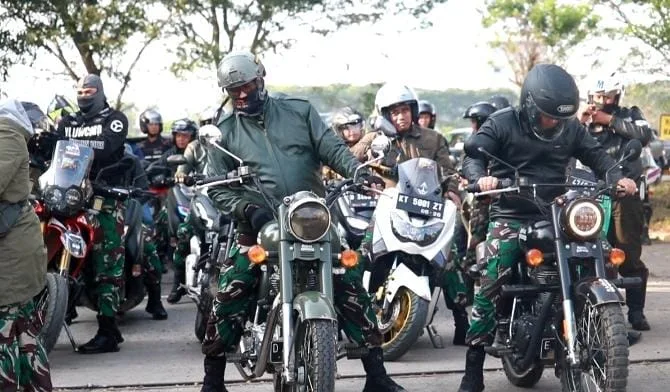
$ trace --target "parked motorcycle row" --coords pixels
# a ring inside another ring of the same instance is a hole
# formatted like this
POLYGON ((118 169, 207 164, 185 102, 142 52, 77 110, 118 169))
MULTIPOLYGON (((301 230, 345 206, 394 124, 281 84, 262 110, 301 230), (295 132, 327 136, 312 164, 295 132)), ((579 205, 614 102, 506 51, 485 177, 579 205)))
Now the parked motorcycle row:
MULTIPOLYGON (((276 391, 288 390, 292 385, 310 385, 313 391, 333 391, 338 358, 360 358, 368 350, 346 341, 339 329, 333 302, 333 274, 343 274, 346 269, 363 268, 364 284, 371 295, 384 339, 383 347, 387 361, 400 359, 425 331, 436 348, 444 345, 433 322, 441 289, 436 279, 454 261, 454 230, 460 218, 459 207, 442 197, 437 163, 427 158, 415 158, 398 165, 398 185, 381 191, 360 185, 356 177, 331 182, 325 199, 306 191, 285 197, 274 212, 275 219, 260 231, 257 244, 247 251, 250 262, 260 266, 261 274, 250 318, 236 352, 226 357, 246 380, 272 373, 276 391), (373 221, 371 263, 361 266, 357 251, 373 221)), ((504 272, 499 280, 503 298, 507 298, 506 317, 501 322, 505 345, 492 354, 500 358, 509 382, 526 388, 537 384, 546 366, 553 366, 565 390, 604 390, 604 382, 627 375, 628 347, 621 297, 616 289, 641 283, 637 278, 613 278, 609 272, 624 260, 621 251, 610 247, 605 238, 612 184, 599 183, 577 166, 571 175, 564 194, 551 201, 534 200, 548 212, 547 220, 530 223, 520 238, 526 257, 515 269, 504 272)), ((170 156, 167 167, 152 164, 145 168, 151 189, 113 186, 97 181, 88 181, 93 155, 93 149, 60 139, 37 184, 32 203, 42 223, 48 253, 49 271, 46 290, 37 299, 46 316, 42 334, 48 351, 52 349, 63 329, 76 348, 69 326, 78 306, 95 307, 96 301, 86 287, 90 274, 89 248, 98 232, 89 223, 89 216, 99 210, 103 200, 91 191, 126 202, 126 271, 120 313, 136 307, 146 295, 139 266, 145 265, 143 241, 157 241, 155 231, 143 224, 141 200, 152 202, 155 214, 164 204, 168 211, 169 236, 174 238, 178 224, 188 217, 194 228, 186 264, 185 292, 195 304, 194 336, 202 342, 218 281, 219 272, 233 245, 236 222, 218 211, 207 194, 208 187, 248 187, 271 199, 249 166, 219 145, 221 134, 217 128, 208 124, 199 130, 200 143, 221 150, 239 163, 238 168, 224 176, 206 178, 196 173, 178 183, 171 176, 171 168, 186 162, 181 155, 170 156)), ((372 145, 373 157, 358 169, 380 162, 395 136, 395 129, 380 116, 374 126, 379 135, 372 145)), ((500 189, 483 193, 471 184, 465 190, 478 196, 523 192, 554 184, 530 184, 520 178, 501 182, 500 189)), ((133 163, 130 157, 102 170, 127 173, 133 163)), ((643 150, 639 143, 630 142, 625 159, 636 159, 643 150)), ((659 174, 650 162, 646 183, 655 183, 659 174)), ((162 253, 169 253, 170 243, 158 244, 162 253)), ((468 271, 475 278, 482 260, 468 271)), ((640 197, 648 199, 647 187, 640 197)))

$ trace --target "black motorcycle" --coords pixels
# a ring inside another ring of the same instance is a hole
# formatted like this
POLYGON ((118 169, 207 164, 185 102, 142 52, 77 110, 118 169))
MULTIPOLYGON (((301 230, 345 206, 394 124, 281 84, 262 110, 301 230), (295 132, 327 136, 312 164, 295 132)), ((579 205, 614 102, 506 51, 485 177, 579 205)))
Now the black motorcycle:
MULTIPOLYGON (((628 343, 625 320, 621 305, 625 302, 617 288, 634 287, 641 285, 640 278, 608 279, 608 272, 625 261, 624 251, 614 248, 608 249, 601 236, 605 215, 597 196, 604 194, 615 195, 618 189, 608 184, 532 184, 517 175, 513 182, 509 180, 500 181, 504 188, 480 193, 477 184, 467 186, 476 196, 506 193, 513 194, 535 204, 546 213, 546 219, 529 223, 519 232, 519 242, 526 260, 502 272, 492 290, 500 288, 507 318, 498 320, 498 331, 503 343, 503 348, 487 347, 487 352, 501 358, 506 376, 513 385, 530 388, 539 381, 545 367, 552 364, 565 392, 590 391, 626 391, 628 370, 628 343), (565 187, 567 191, 547 203, 539 199, 536 190, 547 187, 565 187)), ((625 160, 633 160, 638 158, 642 147, 638 141, 632 141, 626 146, 624 157, 612 169, 625 160)), ((484 150, 479 148, 480 155, 502 162, 484 150)), ((478 264, 485 264, 486 260, 479 259, 478 264)))

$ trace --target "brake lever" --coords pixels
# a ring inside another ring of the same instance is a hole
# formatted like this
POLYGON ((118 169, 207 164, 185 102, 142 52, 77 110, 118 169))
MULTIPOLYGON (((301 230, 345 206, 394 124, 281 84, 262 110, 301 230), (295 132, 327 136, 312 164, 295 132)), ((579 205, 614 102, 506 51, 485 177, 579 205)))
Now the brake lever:
POLYGON ((508 187, 506 188, 496 189, 488 191, 480 192, 475 192, 474 195, 475 197, 505 193, 514 192, 518 192, 520 191, 520 187, 508 187))

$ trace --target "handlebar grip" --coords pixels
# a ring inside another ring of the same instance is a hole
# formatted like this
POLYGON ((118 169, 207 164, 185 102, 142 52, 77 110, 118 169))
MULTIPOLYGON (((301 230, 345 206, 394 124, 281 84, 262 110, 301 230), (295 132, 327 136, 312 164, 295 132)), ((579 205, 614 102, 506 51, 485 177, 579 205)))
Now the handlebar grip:
MULTIPOLYGON (((499 179, 496 189, 501 189, 509 187, 513 185, 513 181, 509 179, 499 179)), ((479 184, 468 184, 466 187, 466 191, 472 193, 476 193, 481 192, 481 190, 479 186, 479 184)))

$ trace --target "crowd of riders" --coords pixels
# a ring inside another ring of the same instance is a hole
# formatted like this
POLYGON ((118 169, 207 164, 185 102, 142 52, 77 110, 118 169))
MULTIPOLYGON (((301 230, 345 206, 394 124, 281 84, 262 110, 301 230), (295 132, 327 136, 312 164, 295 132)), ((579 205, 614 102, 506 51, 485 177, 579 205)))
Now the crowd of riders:
MULTIPOLYGON (((168 156, 183 155, 188 163, 172 169, 169 175, 179 184, 193 172, 209 176, 227 174, 227 161, 219 151, 209 150, 197 140, 199 127, 214 124, 222 131, 232 152, 254 157, 257 172, 277 166, 277 157, 268 156, 255 133, 265 132, 286 139, 304 129, 313 144, 295 149, 294 154, 305 154, 303 167, 281 166, 285 176, 260 180, 269 182, 278 200, 296 190, 312 190, 314 175, 324 181, 346 177, 360 163, 372 159, 371 146, 378 133, 369 126, 368 116, 349 106, 336 110, 325 125, 309 101, 284 95, 270 96, 265 84, 266 69, 257 57, 245 52, 232 52, 223 59, 217 70, 219 86, 230 99, 232 110, 225 111, 220 104, 204 112, 197 122, 187 118, 175 120, 165 136, 163 116, 155 109, 147 109, 138 116, 143 139, 128 146, 128 117, 108 104, 101 78, 94 74, 82 78, 76 88, 77 104, 73 104, 61 95, 55 97, 45 116, 31 115, 34 105, 27 103, 6 110, 0 106, 0 130, 27 144, 30 155, 30 179, 34 182, 49 161, 55 140, 72 140, 95 150, 90 180, 99 180, 97 173, 128 155, 135 155, 139 174, 153 165, 169 167, 168 156), (13 117, 14 110, 31 122, 28 126, 13 117)), ((483 366, 487 345, 495 350, 500 344, 496 326, 498 296, 493 286, 501 270, 515 263, 520 225, 538 213, 506 197, 469 197, 464 186, 477 183, 482 191, 495 189, 505 169, 499 162, 465 154, 460 171, 453 165, 446 136, 436 129, 440 114, 433 103, 420 99, 410 86, 386 84, 377 92, 374 113, 390 121, 398 134, 382 165, 371 165, 364 184, 381 189, 394 185, 398 173, 392 167, 408 159, 423 157, 436 161, 443 176, 442 197, 458 205, 460 218, 455 229, 453 256, 456 269, 437 278, 455 323, 453 344, 467 346, 464 375, 459 392, 483 391, 483 366), (471 274, 477 244, 487 243, 487 263, 477 278, 471 274)), ((588 90, 588 106, 580 111, 580 95, 573 78, 557 65, 540 64, 528 72, 516 107, 502 95, 471 104, 462 116, 471 122, 473 132, 466 144, 502 153, 523 147, 524 153, 516 161, 527 159, 529 177, 562 177, 569 158, 577 158, 599 174, 620 157, 628 140, 636 139, 646 146, 654 135, 638 106, 623 106, 624 85, 615 75, 597 80, 588 90), (538 161, 533 152, 549 144, 557 146, 538 161)), ((260 228, 274 218, 270 208, 257 198, 212 189, 209 194, 217 207, 238 221, 236 245, 227 268, 223 270, 203 346, 205 378, 202 391, 224 391, 225 352, 238 341, 246 301, 257 276, 245 253, 256 241, 260 228)), ((77 350, 81 354, 115 352, 124 340, 117 323, 124 277, 124 202, 104 194, 98 213, 90 217, 101 233, 92 249, 93 288, 97 295, 97 333, 77 350)), ((624 277, 641 277, 642 287, 626 289, 627 318, 633 330, 644 331, 651 329, 644 313, 648 270, 641 258, 643 205, 636 192, 645 171, 640 160, 626 161, 614 179, 625 194, 615 200, 608 239, 612 245, 625 251, 626 259, 617 272, 624 277)), ((148 295, 146 310, 157 321, 169 317, 161 301, 160 279, 171 263, 175 280, 166 301, 174 305, 184 296, 185 264, 192 228, 187 217, 170 233, 165 204, 143 200, 143 222, 154 231, 154 240, 145 244, 148 262, 141 266, 148 295)), ((351 340, 370 349, 362 360, 367 376, 365 391, 405 391, 386 374, 377 319, 359 277, 344 275, 335 281, 336 296, 344 300, 336 303, 351 340)), ((1 322, 32 317, 33 307, 27 300, 43 282, 39 280, 23 296, 4 297, 0 307, 1 322)), ((20 363, 46 362, 46 355, 38 349, 24 352, 32 359, 2 359, 0 378, 12 378, 2 371, 20 363)), ((0 208, 28 199, 26 194, 15 197, 10 183, 0 181, 0 208)), ((44 390, 49 366, 44 373, 30 372, 36 390, 44 390)), ((358 249, 364 259, 373 251, 369 234, 358 249)), ((4 251, 15 238, 0 234, 0 248, 4 251)), ((27 214, 10 229, 16 231, 29 226, 27 214)), ((15 291, 6 278, 0 279, 0 292, 15 291)), ((103 177, 107 184, 117 185, 117 176, 103 177)), ((11 280, 25 272, 4 272, 11 280)), ((0 164, 6 178, 4 157, 0 164)), ((72 311, 69 321, 78 316, 72 311)))

